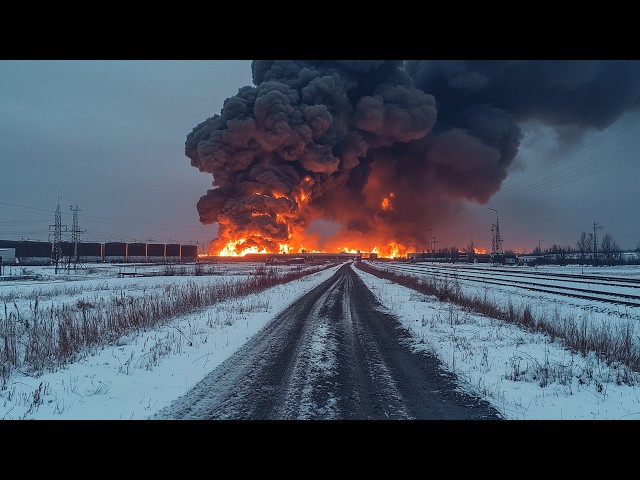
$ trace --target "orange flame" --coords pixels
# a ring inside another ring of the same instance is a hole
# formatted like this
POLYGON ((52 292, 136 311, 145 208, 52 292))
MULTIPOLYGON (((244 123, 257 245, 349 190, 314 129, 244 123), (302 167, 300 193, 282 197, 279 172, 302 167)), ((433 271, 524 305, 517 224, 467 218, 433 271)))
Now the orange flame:
POLYGON ((285 254, 318 253, 327 253, 327 251, 342 253, 357 254, 361 254, 367 257, 371 254, 375 254, 380 257, 389 258, 402 258, 406 256, 409 249, 403 245, 396 242, 391 242, 386 245, 377 245, 370 249, 363 249, 348 245, 324 250, 320 249, 307 249, 299 242, 299 248, 294 247, 289 243, 279 243, 279 250, 276 252, 270 252, 265 247, 260 248, 256 246, 242 247, 246 240, 245 238, 234 240, 230 240, 218 253, 210 252, 211 255, 240 257, 249 254, 265 254, 274 253, 285 254))
POLYGON ((260 250, 257 246, 245 247, 238 251, 237 247, 242 244, 247 240, 241 237, 241 239, 229 241, 221 251, 216 254, 219 256, 244 256, 250 253, 270 253, 264 248, 260 250))
POLYGON ((389 249, 387 256, 392 258, 396 258, 407 255, 406 254, 406 247, 403 246, 394 242, 392 242, 388 245, 389 249))
POLYGON ((395 196, 393 192, 391 192, 388 197, 383 198, 381 205, 381 208, 385 211, 393 210, 394 207, 392 203, 392 200, 395 196))
MULTIPOLYGON (((308 234, 297 226, 290 224, 288 215, 256 209, 249 214, 253 217, 267 216, 275 220, 278 224, 287 225, 288 237, 286 242, 279 241, 275 243, 268 238, 264 238, 265 242, 255 241, 259 239, 247 234, 242 238, 222 238, 213 242, 210 248, 209 255, 241 257, 250 254, 293 254, 338 252, 367 255, 374 254, 384 258, 395 258, 406 257, 409 248, 394 241, 386 243, 380 243, 380 237, 359 236, 340 238, 334 241, 322 242, 317 234, 308 234), (367 244, 365 248, 363 241, 367 244)), ((295 199, 299 208, 306 208, 306 204, 311 200, 314 179, 309 176, 305 176, 293 193, 289 193, 288 197, 280 192, 271 192, 268 196, 261 192, 256 195, 295 199)), ((395 192, 390 192, 381 202, 381 210, 388 211, 394 209, 395 192)), ((256 237, 261 236, 256 232, 256 237)))
POLYGON ((299 186, 299 195, 294 195, 299 205, 301 204, 308 203, 311 198, 311 194, 310 190, 315 182, 310 176, 305 176, 299 186))
POLYGON ((279 246, 279 253, 287 254, 291 253, 295 253, 292 250, 292 249, 288 244, 284 244, 280 243, 279 246))

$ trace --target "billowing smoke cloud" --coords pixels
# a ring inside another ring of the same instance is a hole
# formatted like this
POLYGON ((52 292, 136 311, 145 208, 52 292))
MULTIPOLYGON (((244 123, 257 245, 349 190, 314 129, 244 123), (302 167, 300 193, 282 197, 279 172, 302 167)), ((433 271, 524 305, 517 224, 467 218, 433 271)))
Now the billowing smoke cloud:
POLYGON ((253 247, 277 252, 282 244, 315 248, 321 247, 306 231, 315 219, 333 220, 341 226, 329 248, 351 245, 365 250, 394 241, 412 248, 426 244, 427 228, 454 210, 462 199, 485 204, 498 189, 517 153, 522 134, 517 122, 536 119, 558 126, 603 128, 640 104, 640 62, 610 61, 253 61, 253 83, 226 100, 220 113, 204 121, 187 136, 185 152, 194 167, 213 175, 213 187, 196 204, 202 224, 219 223, 219 237, 211 246, 215 253, 231 240, 245 239, 238 249, 253 247))

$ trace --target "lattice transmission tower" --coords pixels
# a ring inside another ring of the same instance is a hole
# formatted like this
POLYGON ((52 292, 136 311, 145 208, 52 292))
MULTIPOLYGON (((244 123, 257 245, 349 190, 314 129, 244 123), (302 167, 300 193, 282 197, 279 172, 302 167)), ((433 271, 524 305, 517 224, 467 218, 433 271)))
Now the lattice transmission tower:
POLYGON ((597 263, 598 258, 597 249, 597 230, 603 229, 603 226, 599 225, 598 223, 594 221, 593 227, 594 231, 593 236, 593 259, 594 267, 597 263))
POLYGON ((55 272, 57 275, 58 271, 59 263, 62 257, 62 232, 67 231, 67 227, 62 225, 60 203, 61 197, 59 196, 56 210, 55 215, 54 225, 50 225, 49 228, 50 230, 53 226, 54 232, 54 237, 52 253, 53 258, 53 262, 55 266, 55 272))
POLYGON ((87 231, 79 228, 78 213, 82 209, 76 205, 76 207, 71 206, 71 210, 73 213, 72 236, 72 242, 74 246, 74 252, 73 256, 74 260, 74 263, 76 266, 79 260, 78 245, 80 242, 80 234, 87 231))
POLYGON ((492 225, 492 255, 495 259, 495 257, 503 254, 502 245, 503 241, 500 234, 498 213, 496 209, 490 208, 490 210, 496 211, 496 223, 492 225))

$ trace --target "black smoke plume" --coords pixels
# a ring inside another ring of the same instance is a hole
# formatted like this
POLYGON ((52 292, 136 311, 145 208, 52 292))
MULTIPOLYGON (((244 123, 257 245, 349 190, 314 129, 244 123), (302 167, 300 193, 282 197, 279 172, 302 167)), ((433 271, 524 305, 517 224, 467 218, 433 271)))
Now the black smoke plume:
POLYGON ((217 252, 230 240, 244 239, 238 250, 251 246, 277 253, 282 243, 302 246, 308 228, 315 219, 332 220, 341 226, 332 245, 348 244, 365 249, 393 241, 413 248, 426 242, 427 228, 449 213, 463 199, 485 204, 499 188, 517 154, 522 135, 519 122, 535 119, 557 126, 605 128, 627 111, 637 109, 640 101, 640 62, 634 61, 357 61, 256 61, 252 63, 253 83, 226 100, 220 112, 196 126, 187 137, 185 153, 195 168, 213 175, 213 186, 197 203, 202 224, 219 223, 219 237, 212 244, 212 251, 217 252))

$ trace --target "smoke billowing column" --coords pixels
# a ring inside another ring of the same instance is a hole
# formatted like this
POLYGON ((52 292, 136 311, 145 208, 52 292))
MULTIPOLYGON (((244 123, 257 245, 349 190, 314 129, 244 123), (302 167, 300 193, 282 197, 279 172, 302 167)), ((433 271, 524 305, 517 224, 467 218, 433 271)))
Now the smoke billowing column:
POLYGON ((252 62, 253 86, 245 86, 225 101, 220 113, 204 121, 188 135, 184 151, 194 167, 213 175, 213 186, 196 204, 202 224, 219 223, 219 236, 212 244, 211 253, 253 251, 277 252, 300 246, 330 250, 345 246, 366 250, 375 245, 382 251, 392 242, 410 248, 425 244, 428 225, 436 223, 459 205, 463 199, 485 204, 500 187, 517 152, 522 136, 518 122, 535 118, 553 125, 604 128, 626 111, 639 107, 640 62, 528 61, 257 61, 252 62), (340 226, 333 239, 322 244, 306 231, 315 219, 331 220, 340 226))

